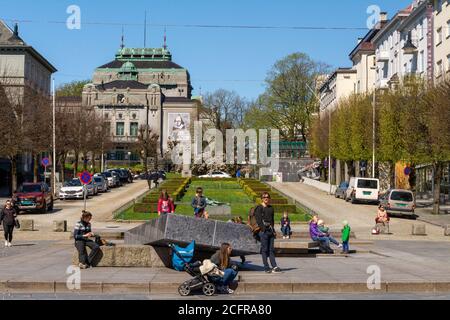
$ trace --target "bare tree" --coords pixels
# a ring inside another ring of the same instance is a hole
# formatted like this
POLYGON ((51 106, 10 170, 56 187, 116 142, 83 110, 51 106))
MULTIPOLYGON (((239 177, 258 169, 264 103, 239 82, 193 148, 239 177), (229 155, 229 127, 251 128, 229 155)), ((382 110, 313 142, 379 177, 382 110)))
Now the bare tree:
MULTIPOLYGON (((144 165, 144 170, 146 174, 148 171, 148 166, 147 161, 149 157, 153 156, 154 160, 154 164, 155 170, 158 166, 158 159, 159 139, 159 135, 153 132, 153 130, 147 125, 140 125, 138 132, 137 141, 132 147, 135 151, 139 153, 144 165)), ((149 179, 148 181, 149 188, 151 187, 149 179)))

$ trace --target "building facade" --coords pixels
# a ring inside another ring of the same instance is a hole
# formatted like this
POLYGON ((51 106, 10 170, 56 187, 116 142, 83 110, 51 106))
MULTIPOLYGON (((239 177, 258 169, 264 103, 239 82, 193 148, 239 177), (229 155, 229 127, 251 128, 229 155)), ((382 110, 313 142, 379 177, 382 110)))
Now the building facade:
POLYGON ((167 150, 169 141, 179 141, 189 138, 188 132, 192 130, 194 121, 198 120, 198 110, 199 100, 193 99, 191 95, 192 90, 189 72, 184 68, 173 62, 171 53, 165 48, 122 48, 117 53, 114 60, 96 69, 94 73, 92 83, 86 85, 83 90, 82 101, 84 107, 92 107, 107 122, 114 147, 107 154, 107 161, 139 161, 140 157, 133 149, 133 145, 137 140, 140 127, 148 125, 159 137, 159 152, 158 157, 163 157, 167 150))
POLYGON ((356 78, 357 70, 350 68, 339 68, 333 72, 321 86, 319 89, 320 107, 320 113, 327 112, 332 112, 338 105, 339 101, 343 98, 347 97, 353 93, 355 93, 356 85, 356 78))
POLYGON ((434 54, 435 68, 435 80, 438 82, 450 77, 450 0, 432 0, 434 5, 433 9, 435 36, 434 54))
MULTIPOLYGON (((0 83, 7 94, 8 98, 11 99, 10 103, 26 103, 25 100, 29 93, 37 94, 46 97, 50 96, 51 77, 52 73, 57 72, 56 68, 52 65, 37 51, 20 37, 17 23, 12 29, 0 19, 0 83)), ((26 153, 17 156, 17 184, 33 179, 33 161, 31 155, 26 153)), ((11 165, 9 159, 1 158, 0 154, 0 196, 10 196, 12 192, 12 184, 11 165)))

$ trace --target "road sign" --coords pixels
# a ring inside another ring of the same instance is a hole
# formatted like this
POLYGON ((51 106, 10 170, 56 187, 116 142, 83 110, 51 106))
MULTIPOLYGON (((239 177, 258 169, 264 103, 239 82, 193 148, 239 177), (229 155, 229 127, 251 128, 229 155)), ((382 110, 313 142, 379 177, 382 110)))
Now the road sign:
POLYGON ((50 159, 46 157, 47 158, 43 158, 41 161, 42 166, 46 167, 50 165, 50 159))
POLYGON ((92 175, 87 171, 85 171, 79 174, 79 178, 82 183, 86 185, 90 183, 92 179, 92 175))
POLYGON ((404 170, 404 174, 407 176, 411 174, 412 170, 411 167, 406 167, 404 170))

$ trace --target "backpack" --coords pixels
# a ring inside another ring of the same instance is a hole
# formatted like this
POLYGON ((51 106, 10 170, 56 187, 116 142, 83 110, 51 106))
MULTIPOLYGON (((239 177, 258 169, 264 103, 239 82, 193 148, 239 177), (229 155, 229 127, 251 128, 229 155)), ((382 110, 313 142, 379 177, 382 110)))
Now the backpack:
POLYGON ((261 230, 261 229, 257 223, 256 217, 255 215, 255 211, 257 207, 252 207, 249 212, 248 219, 247 225, 250 226, 253 234, 255 237, 261 230))

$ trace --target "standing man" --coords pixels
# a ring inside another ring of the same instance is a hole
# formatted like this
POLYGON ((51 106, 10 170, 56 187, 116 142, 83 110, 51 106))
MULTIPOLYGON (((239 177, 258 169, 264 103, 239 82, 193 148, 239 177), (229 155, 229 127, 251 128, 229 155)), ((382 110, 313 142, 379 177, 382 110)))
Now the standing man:
POLYGON ((276 237, 276 233, 274 227, 274 210, 270 203, 270 195, 268 192, 264 192, 261 197, 262 201, 262 204, 257 206, 254 212, 257 224, 261 229, 260 233, 261 249, 262 258, 266 274, 267 273, 280 273, 281 269, 277 266, 275 258, 274 247, 274 242, 276 237), (269 267, 268 258, 270 259, 271 268, 269 267))

